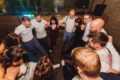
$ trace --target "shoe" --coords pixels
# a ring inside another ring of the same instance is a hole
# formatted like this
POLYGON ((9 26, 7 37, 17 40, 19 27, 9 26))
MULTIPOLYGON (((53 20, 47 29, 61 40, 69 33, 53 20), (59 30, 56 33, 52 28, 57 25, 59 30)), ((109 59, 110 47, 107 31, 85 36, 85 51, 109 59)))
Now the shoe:
POLYGON ((61 60, 61 65, 64 66, 65 66, 65 61, 63 60, 61 60))
POLYGON ((49 52, 52 53, 54 51, 50 49, 49 52))
POLYGON ((54 70, 60 67, 60 64, 57 64, 53 65, 53 68, 54 70))

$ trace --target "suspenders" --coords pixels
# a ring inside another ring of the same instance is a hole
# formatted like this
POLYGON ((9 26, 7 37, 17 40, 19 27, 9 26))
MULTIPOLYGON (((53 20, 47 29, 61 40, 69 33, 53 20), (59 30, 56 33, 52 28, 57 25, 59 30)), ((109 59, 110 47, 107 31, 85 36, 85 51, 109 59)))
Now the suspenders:
MULTIPOLYGON (((110 62, 112 63, 112 59, 112 55, 109 49, 107 47, 106 49, 108 50, 110 58, 110 62)), ((111 68, 112 66, 112 65, 111 63, 111 68)))
MULTIPOLYGON (((65 24, 66 26, 67 21, 69 17, 70 16, 67 16, 65 24)), ((73 33, 74 30, 74 26, 72 31, 73 33)), ((76 17, 73 18, 76 19, 76 17)))

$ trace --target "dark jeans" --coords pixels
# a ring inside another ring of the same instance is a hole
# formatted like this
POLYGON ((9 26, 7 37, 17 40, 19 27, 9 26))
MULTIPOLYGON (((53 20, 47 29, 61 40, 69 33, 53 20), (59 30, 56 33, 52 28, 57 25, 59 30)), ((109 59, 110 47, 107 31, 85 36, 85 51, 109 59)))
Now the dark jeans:
MULTIPOLYGON (((32 53, 30 52, 32 51, 26 50, 27 52, 28 57, 29 61, 33 62, 37 62, 38 61, 38 57, 37 59, 36 56, 32 53)), ((24 45, 23 44, 22 42, 21 44, 21 48, 25 49, 24 45)))
POLYGON ((38 40, 41 45, 42 43, 42 45, 47 52, 49 52, 49 51, 48 38, 46 37, 41 39, 36 39, 38 40))
POLYGON ((33 40, 32 40, 29 42, 24 43, 24 46, 29 50, 36 54, 38 49, 44 56, 48 56, 48 54, 47 53, 39 43, 35 37, 34 36, 33 40))

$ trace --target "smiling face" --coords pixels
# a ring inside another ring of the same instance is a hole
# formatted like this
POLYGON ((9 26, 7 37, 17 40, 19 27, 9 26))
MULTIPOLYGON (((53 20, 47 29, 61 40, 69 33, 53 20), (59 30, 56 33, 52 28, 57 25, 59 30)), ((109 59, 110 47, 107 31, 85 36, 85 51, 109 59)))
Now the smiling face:
POLYGON ((31 26, 31 22, 29 21, 23 21, 22 24, 27 28, 29 28, 31 26))
POLYGON ((41 18, 40 14, 39 16, 36 16, 36 20, 39 22, 40 22, 42 18, 41 18))
POLYGON ((53 23, 51 24, 55 24, 56 23, 55 20, 50 21, 53 23))
POLYGON ((89 15, 84 15, 84 22, 85 24, 89 23, 92 19, 89 15))

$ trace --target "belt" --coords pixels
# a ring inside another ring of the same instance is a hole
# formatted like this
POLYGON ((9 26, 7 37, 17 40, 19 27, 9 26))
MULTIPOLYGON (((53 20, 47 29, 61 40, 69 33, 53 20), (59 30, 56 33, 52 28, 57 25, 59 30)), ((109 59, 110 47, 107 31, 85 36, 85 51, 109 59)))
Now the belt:
POLYGON ((31 42, 34 38, 33 37, 30 41, 24 42, 22 43, 27 43, 31 42))

